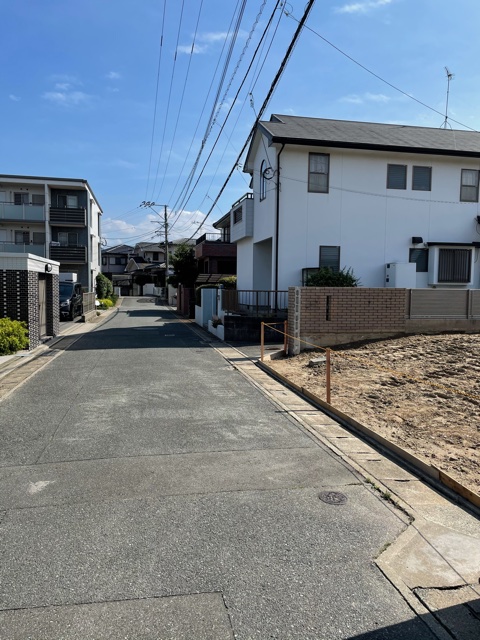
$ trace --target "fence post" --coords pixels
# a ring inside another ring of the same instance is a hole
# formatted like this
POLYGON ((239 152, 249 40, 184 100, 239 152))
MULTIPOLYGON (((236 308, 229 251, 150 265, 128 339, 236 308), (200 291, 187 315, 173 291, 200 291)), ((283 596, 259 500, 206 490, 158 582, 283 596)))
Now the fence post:
POLYGON ((284 351, 285 355, 287 355, 288 347, 288 338, 287 333, 288 335, 288 322, 286 319, 284 322, 284 351))
POLYGON ((331 405, 331 351, 329 347, 326 350, 326 402, 331 405))
POLYGON ((264 326, 265 324, 262 320, 261 325, 261 356, 260 358, 262 363, 264 360, 264 326))

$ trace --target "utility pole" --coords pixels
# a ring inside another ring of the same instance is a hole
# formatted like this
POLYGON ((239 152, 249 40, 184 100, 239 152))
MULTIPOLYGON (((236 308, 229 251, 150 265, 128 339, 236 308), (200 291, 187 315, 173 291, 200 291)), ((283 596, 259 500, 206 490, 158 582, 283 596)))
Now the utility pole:
POLYGON ((140 206, 142 207, 149 208, 157 215, 161 215, 152 208, 155 206, 164 208, 164 220, 163 222, 165 238, 165 263, 166 267, 165 276, 165 282, 167 294, 167 303, 168 301, 168 286, 167 281, 169 269, 169 262, 168 239, 168 228, 167 205, 165 204, 161 205, 154 202, 148 201, 143 201, 140 206))

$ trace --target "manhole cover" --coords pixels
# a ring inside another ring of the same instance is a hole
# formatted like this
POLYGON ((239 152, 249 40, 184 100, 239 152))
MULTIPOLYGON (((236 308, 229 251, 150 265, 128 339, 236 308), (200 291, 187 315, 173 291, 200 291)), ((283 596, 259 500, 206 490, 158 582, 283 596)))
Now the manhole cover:
POLYGON ((347 496, 343 493, 333 491, 321 492, 318 497, 324 502, 328 504, 335 505, 341 505, 347 503, 347 496))

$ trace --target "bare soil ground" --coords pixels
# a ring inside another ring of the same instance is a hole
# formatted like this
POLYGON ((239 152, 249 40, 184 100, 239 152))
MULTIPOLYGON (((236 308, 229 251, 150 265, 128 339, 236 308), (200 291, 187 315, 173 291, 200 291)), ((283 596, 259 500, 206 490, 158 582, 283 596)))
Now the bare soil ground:
MULTIPOLYGON (((435 336, 419 335, 373 342, 335 349, 332 355, 331 384, 331 404, 361 423, 450 475, 469 489, 480 495, 480 335, 448 334, 435 336)), ((324 354, 309 351, 294 357, 271 361, 270 365, 287 378, 325 399, 325 364, 310 368, 309 360, 324 354)))

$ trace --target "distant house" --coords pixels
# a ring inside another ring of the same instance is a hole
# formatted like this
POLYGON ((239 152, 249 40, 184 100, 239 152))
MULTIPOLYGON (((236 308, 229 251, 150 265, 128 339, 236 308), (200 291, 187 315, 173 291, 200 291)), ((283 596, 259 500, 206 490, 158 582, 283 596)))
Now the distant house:
POLYGON ((95 279, 100 270, 100 225, 102 210, 87 180, 66 178, 10 175, 0 175, 0 252, 31 254, 60 263, 60 273, 65 272, 75 273, 85 289, 92 291, 95 286, 95 279))
POLYGON ((195 255, 198 265, 198 274, 197 283, 200 284, 216 282, 223 277, 236 274, 236 259, 237 249, 235 244, 231 242, 230 224, 230 213, 228 213, 212 225, 219 231, 215 233, 205 233, 196 240, 195 251, 195 255))
POLYGON ((129 245, 122 244, 102 250, 102 273, 111 280, 115 289, 121 296, 132 295, 132 279, 130 275, 125 273, 129 257, 135 249, 129 245))
POLYGON ((272 114, 270 121, 259 122, 246 159, 244 170, 252 176, 253 192, 237 202, 230 212, 231 239, 237 246, 238 289, 280 290, 303 283, 310 270, 328 267, 336 271, 344 267, 352 268, 364 287, 449 288, 478 288, 480 281, 480 209, 479 205, 480 133, 447 129, 344 121, 272 114))

